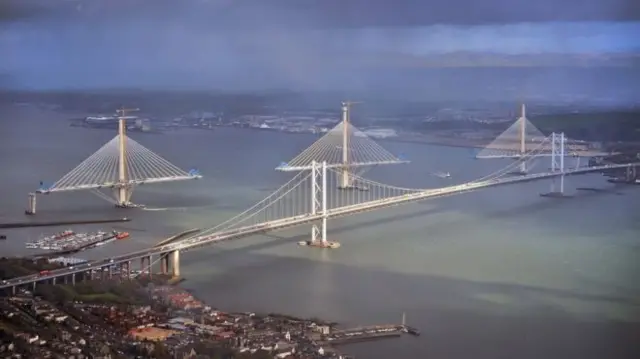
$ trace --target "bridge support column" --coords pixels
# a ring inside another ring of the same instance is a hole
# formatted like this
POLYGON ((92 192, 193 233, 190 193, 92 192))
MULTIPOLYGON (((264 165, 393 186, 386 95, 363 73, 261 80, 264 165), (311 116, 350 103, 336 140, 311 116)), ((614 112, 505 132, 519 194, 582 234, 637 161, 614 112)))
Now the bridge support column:
POLYGON ((118 177, 119 185, 116 189, 116 196, 117 202, 116 206, 125 208, 131 206, 130 198, 132 193, 133 188, 131 186, 127 185, 129 174, 127 170, 126 145, 126 135, 125 133, 126 129, 124 115, 124 111, 121 118, 119 118, 118 125, 118 133, 119 139, 118 148, 119 152, 118 165, 118 177))
POLYGON ((349 129, 350 125, 349 102, 342 102, 342 123, 343 127, 342 140, 342 162, 343 166, 341 170, 341 175, 339 189, 348 189, 352 187, 351 175, 350 171, 349 162, 349 149, 350 144, 349 142, 350 136, 349 129))
POLYGON ((140 270, 142 275, 147 275, 150 279, 152 276, 152 258, 151 256, 147 256, 141 258, 140 270))
POLYGON ((341 245, 337 242, 327 241, 327 222, 328 218, 327 209, 327 165, 324 161, 320 169, 314 160, 312 163, 312 207, 311 209, 312 215, 317 215, 319 211, 322 215, 320 227, 316 224, 312 225, 311 241, 300 242, 299 244, 323 248, 337 248, 341 245), (318 184, 318 174, 321 178, 321 185, 318 184))
POLYGON ((128 279, 129 277, 130 279, 130 271, 131 263, 132 262, 129 261, 121 263, 120 268, 120 276, 128 279))
POLYGON ((17 292, 16 286, 14 286, 10 289, 12 290, 12 295, 15 296, 16 294, 16 290, 17 292))
POLYGON ((130 200, 133 192, 133 187, 129 185, 120 185, 119 187, 114 189, 114 193, 116 198, 116 207, 123 208, 129 208, 133 206, 130 200))
POLYGON ((352 184, 350 170, 347 163, 346 163, 341 171, 341 182, 339 188, 340 189, 348 189, 352 188, 352 184))
POLYGON ((165 275, 168 274, 169 261, 168 260, 168 254, 166 253, 162 253, 160 256, 161 274, 165 275))
POLYGON ((520 164, 519 169, 521 175, 527 175, 526 152, 526 122, 527 124, 525 106, 523 103, 522 107, 520 129, 520 150, 521 158, 522 162, 520 164))
POLYGON ((170 253, 171 259, 171 273, 172 277, 176 278, 180 277, 180 252, 179 250, 175 250, 170 253))
POLYGON ((626 178, 625 178, 628 183, 634 183, 638 178, 637 168, 634 166, 630 166, 626 168, 626 178))
POLYGON ((551 172, 559 173, 558 180, 553 176, 551 183, 551 189, 549 193, 541 194, 542 197, 559 198, 565 198, 572 197, 565 194, 565 137, 564 133, 557 134, 553 132, 551 136, 552 138, 551 172), (559 181, 558 188, 555 181, 559 181))
POLYGON ((57 283, 56 279, 58 278, 54 277, 53 276, 51 283, 53 284, 51 285, 56 285, 56 281, 57 283))
POLYGON ((36 193, 29 193, 28 202, 28 206, 26 212, 25 210, 25 214, 30 215, 35 215, 36 213, 36 193))
POLYGON ((75 285, 76 283, 76 274, 74 273, 71 274, 71 279, 72 285, 75 285))

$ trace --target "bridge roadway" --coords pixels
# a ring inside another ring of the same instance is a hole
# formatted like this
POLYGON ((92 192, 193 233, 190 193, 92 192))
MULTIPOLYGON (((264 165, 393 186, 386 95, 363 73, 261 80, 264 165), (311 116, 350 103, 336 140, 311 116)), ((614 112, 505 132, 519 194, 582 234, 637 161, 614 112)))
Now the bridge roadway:
MULTIPOLYGON (((196 237, 115 257, 94 261, 52 271, 46 275, 33 275, 11 278, 0 283, 0 289, 8 288, 18 285, 22 285, 87 271, 112 265, 116 265, 152 255, 158 255, 176 250, 185 251, 213 243, 228 241, 263 233, 288 228, 321 220, 323 216, 322 212, 315 214, 306 214, 248 226, 196 237)), ((521 183, 557 177, 583 174, 602 171, 610 169, 618 169, 636 166, 640 166, 640 162, 630 164, 615 164, 581 168, 552 173, 552 172, 474 182, 434 189, 429 189, 399 196, 336 208, 328 210, 326 214, 327 218, 333 218, 385 208, 411 202, 460 194, 481 189, 511 184, 521 183)))
POLYGON ((93 184, 79 185, 70 187, 52 188, 40 188, 35 192, 39 194, 48 194, 56 192, 61 192, 82 190, 95 189, 110 188, 115 189, 123 187, 134 186, 148 184, 177 181, 188 180, 201 179, 202 175, 187 175, 185 176, 174 176, 158 178, 131 180, 121 183, 108 182, 101 184, 93 184))

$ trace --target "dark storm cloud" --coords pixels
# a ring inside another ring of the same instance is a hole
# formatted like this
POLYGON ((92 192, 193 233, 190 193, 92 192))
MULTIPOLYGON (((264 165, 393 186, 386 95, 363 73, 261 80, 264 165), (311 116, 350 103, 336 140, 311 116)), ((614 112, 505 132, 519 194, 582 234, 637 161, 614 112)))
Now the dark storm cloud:
POLYGON ((241 27, 265 24, 307 25, 335 27, 400 26, 425 25, 438 23, 455 24, 472 24, 557 21, 627 21, 640 20, 640 1, 634 0, 428 0, 183 0, 179 1, 171 0, 1 0, 0 5, 0 19, 20 18, 29 16, 48 17, 101 17, 118 14, 124 17, 146 14, 168 19, 181 17, 189 13, 199 15, 199 21, 215 22, 226 27, 235 25, 241 27), (259 16, 262 11, 269 16, 259 16), (271 16, 277 13, 281 16, 271 16))
MULTIPOLYGON (((484 58, 485 66, 503 66, 503 54, 537 54, 546 63, 557 63, 549 54, 584 54, 602 56, 640 52, 640 22, 618 22, 606 21, 586 23, 548 22, 472 26, 468 24, 508 19, 512 22, 537 19, 560 19, 564 13, 568 19, 620 18, 633 11, 624 11, 621 0, 582 0, 578 12, 568 11, 579 0, 510 2, 503 0, 451 0, 434 2, 409 0, 213 0, 0 0, 6 18, 15 15, 16 20, 0 22, 0 76, 0 86, 18 86, 32 88, 140 87, 167 88, 171 87, 236 90, 275 88, 300 89, 383 89, 392 84, 404 85, 415 78, 414 73, 406 74, 404 70, 460 64, 474 66, 479 63, 476 54, 490 53, 498 55, 484 58), (420 26, 435 22, 444 24, 420 26)), ((429 77, 416 82, 431 83, 429 77)))

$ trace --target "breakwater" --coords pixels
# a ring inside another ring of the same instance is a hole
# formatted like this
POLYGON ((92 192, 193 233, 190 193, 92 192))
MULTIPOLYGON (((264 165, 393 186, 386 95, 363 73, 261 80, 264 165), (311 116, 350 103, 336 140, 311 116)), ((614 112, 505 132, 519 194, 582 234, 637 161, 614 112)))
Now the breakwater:
POLYGON ((129 222, 133 219, 125 217, 124 218, 112 219, 104 219, 82 220, 55 221, 31 222, 22 222, 0 223, 0 229, 22 228, 37 227, 60 226, 86 224, 114 223, 123 222, 129 222))

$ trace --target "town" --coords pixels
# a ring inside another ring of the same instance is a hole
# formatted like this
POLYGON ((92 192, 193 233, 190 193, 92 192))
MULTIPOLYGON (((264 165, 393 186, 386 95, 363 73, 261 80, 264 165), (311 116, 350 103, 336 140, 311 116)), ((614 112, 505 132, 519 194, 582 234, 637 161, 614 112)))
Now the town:
MULTIPOLYGON (((226 312, 207 305, 176 285, 170 278, 139 271, 127 273, 115 271, 111 280, 91 280, 89 276, 74 286, 42 284, 29 288, 22 288, 14 295, 6 295, 0 299, 0 356, 8 358, 135 358, 143 357, 170 358, 349 358, 336 351, 335 346, 352 342, 399 336, 404 333, 419 335, 418 330, 404 324, 375 326, 345 330, 337 328, 336 324, 316 319, 302 319, 280 314, 236 313, 226 312)), ((32 263, 28 260, 3 258, 0 262, 3 278, 17 267, 32 271, 39 269, 45 262, 32 263)), ((57 262, 46 262, 48 268, 65 265, 57 262)))

